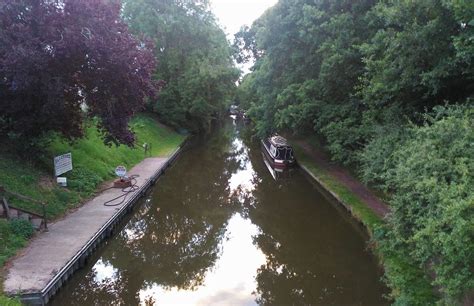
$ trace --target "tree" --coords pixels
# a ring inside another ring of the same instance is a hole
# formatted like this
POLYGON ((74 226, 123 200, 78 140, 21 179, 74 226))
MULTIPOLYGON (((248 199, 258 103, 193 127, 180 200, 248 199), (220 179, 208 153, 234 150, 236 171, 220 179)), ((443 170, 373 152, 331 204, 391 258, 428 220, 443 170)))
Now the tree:
POLYGON ((150 106, 152 110, 158 113, 163 121, 175 127, 183 127, 195 132, 207 129, 213 120, 217 119, 221 116, 229 102, 235 88, 235 83, 239 74, 232 61, 232 53, 224 33, 218 26, 210 10, 208 1, 148 0, 125 0, 124 17, 136 33, 143 34, 154 42, 156 51, 155 56, 159 63, 154 77, 164 81, 165 85, 158 99, 150 101, 150 106))
MULTIPOLYGON (((474 245, 472 230, 472 191, 467 191, 472 184, 472 97, 474 93, 474 6, 471 1, 403 1, 351 0, 281 0, 254 23, 250 29, 243 28, 236 36, 236 46, 242 50, 238 60, 245 60, 253 55, 257 60, 250 75, 244 78, 238 90, 240 99, 244 98, 250 106, 250 113, 260 136, 279 130, 287 130, 304 135, 315 134, 320 137, 334 160, 350 165, 362 175, 362 179, 388 191, 392 212, 389 217, 387 234, 378 240, 403 254, 408 254, 427 274, 434 275, 432 285, 439 288, 441 303, 451 304, 474 288, 472 249, 474 245), (425 120, 433 113, 436 119, 425 120)), ((403 268, 387 272, 387 280, 394 290, 392 294, 398 304, 430 304, 430 287, 422 294, 414 291, 409 275, 399 275, 403 268)))
POLYGON ((146 96, 155 94, 157 87, 151 78, 155 65, 153 54, 148 44, 138 40, 130 34, 127 26, 120 18, 121 4, 117 1, 95 0, 17 0, 11 1, 1 0, 0 5, 0 135, 18 139, 35 139, 51 131, 57 132, 70 139, 82 137, 84 118, 98 117, 98 128, 102 133, 105 143, 134 145, 134 134, 128 127, 128 122, 132 115, 143 108, 146 96))
POLYGON ((369 22, 377 27, 377 30, 367 43, 361 45, 362 54, 366 69, 363 77, 364 85, 361 90, 364 101, 369 107, 377 109, 381 112, 392 107, 399 107, 401 112, 407 114, 412 120, 421 119, 410 115, 438 105, 443 105, 445 101, 454 102, 463 101, 473 93, 472 78, 467 68, 470 60, 456 56, 456 50, 453 40, 457 40, 470 29, 463 29, 462 22, 456 21, 454 12, 441 1, 414 2, 396 1, 392 3, 379 2, 368 16, 369 22))
MULTIPOLYGON (((250 110, 257 122, 257 131, 262 136, 279 129, 302 130, 310 133, 315 131, 328 139, 328 147, 335 159, 347 163, 355 161, 352 152, 363 145, 364 130, 361 124, 364 107, 359 98, 355 96, 360 78, 364 71, 364 65, 358 45, 368 39, 373 31, 366 21, 366 14, 374 4, 374 0, 354 1, 324 1, 284 0, 270 9, 255 22, 250 29, 243 28, 236 36, 236 46, 241 49, 242 58, 246 58, 252 53, 257 59, 252 78, 252 85, 244 86, 258 95, 253 100, 258 100, 250 110)), ((243 84, 250 82, 248 78, 243 84)))

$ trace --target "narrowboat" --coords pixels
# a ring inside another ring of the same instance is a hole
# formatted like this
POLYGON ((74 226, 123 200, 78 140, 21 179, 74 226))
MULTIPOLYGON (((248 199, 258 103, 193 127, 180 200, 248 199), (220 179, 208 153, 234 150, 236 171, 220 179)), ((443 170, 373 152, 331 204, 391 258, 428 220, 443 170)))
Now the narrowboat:
POLYGON ((261 152, 264 163, 274 180, 278 181, 290 178, 293 170, 293 168, 286 167, 288 168, 283 168, 275 167, 270 164, 271 162, 265 153, 263 151, 261 152))
POLYGON ((294 156, 292 147, 288 144, 286 139, 281 136, 277 135, 272 136, 261 140, 262 148, 263 152, 270 162, 272 167, 279 168, 285 168, 293 166, 296 162, 294 156))

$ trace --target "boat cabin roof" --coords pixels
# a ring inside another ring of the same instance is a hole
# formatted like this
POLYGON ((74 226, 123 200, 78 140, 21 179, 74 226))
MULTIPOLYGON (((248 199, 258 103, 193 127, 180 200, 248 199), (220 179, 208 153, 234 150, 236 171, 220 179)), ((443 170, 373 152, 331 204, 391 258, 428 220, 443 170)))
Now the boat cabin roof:
POLYGON ((284 137, 277 135, 273 135, 275 136, 270 137, 270 141, 274 146, 279 147, 285 146, 289 146, 287 141, 284 137))

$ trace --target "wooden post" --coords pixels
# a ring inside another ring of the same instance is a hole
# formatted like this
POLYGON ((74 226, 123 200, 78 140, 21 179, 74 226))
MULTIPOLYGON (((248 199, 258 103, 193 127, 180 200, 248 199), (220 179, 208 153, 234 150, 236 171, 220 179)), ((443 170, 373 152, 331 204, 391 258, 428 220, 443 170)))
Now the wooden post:
POLYGON ((43 217, 44 227, 45 231, 48 231, 47 223, 46 212, 46 203, 42 202, 41 205, 42 203, 43 211, 43 217))
POLYGON ((8 203, 5 197, 4 196, 5 192, 6 192, 3 186, 0 186, 0 195, 2 198, 2 203, 0 203, 3 207, 5 212, 5 215, 8 221, 10 218, 10 213, 8 203))
POLYGON ((2 204, 4 208, 7 220, 10 220, 11 218, 10 212, 9 210, 9 206, 7 201, 5 197, 3 195, 2 200, 2 204))
POLYGON ((147 155, 151 156, 151 143, 149 144, 150 143, 145 143, 143 144, 144 152, 144 157, 148 156, 147 155))

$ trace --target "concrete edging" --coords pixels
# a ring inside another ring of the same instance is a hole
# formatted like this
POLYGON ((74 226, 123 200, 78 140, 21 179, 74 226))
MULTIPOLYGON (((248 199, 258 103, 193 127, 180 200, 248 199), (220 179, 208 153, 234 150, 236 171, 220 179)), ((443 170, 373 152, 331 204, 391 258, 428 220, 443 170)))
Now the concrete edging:
POLYGON ((355 220, 361 224, 365 229, 369 235, 370 236, 372 235, 371 231, 368 227, 355 213, 352 206, 348 204, 343 200, 340 197, 340 196, 333 191, 318 177, 314 174, 305 166, 300 163, 298 163, 299 167, 319 185, 330 196, 340 205, 348 211, 353 218, 355 220))
POLYGON ((170 156, 166 161, 161 168, 157 170, 153 176, 140 186, 138 190, 132 194, 120 208, 71 259, 47 284, 40 292, 29 293, 18 295, 21 301, 29 305, 45 305, 50 299, 69 278, 73 275, 75 271, 84 266, 88 258, 106 238, 110 237, 118 223, 131 211, 138 200, 149 190, 151 186, 155 184, 159 177, 164 174, 167 168, 169 168, 181 153, 187 141, 187 138, 170 156))

